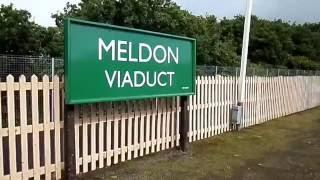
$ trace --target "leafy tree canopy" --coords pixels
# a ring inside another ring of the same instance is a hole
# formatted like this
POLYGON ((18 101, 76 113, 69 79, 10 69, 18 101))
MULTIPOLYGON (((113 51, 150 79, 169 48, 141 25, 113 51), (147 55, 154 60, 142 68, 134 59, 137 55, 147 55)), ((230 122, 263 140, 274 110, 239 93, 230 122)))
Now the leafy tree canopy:
MULTIPOLYGON (((187 11, 180 8, 176 3, 171 0, 82 0, 77 4, 73 4, 67 3, 63 10, 51 15, 55 20, 57 27, 51 27, 47 28, 39 26, 30 20, 31 14, 24 10, 18 10, 14 8, 12 4, 7 6, 1 4, 0 11, 0 53, 44 55, 49 56, 63 56, 63 19, 67 17, 71 17, 98 22, 130 27, 178 35, 192 37, 197 39, 197 63, 200 65, 211 65, 234 66, 240 64, 240 60, 242 41, 244 18, 243 16, 236 16, 232 19, 226 19, 218 20, 214 15, 196 16, 187 11)), ((249 63, 253 66, 284 67, 306 69, 320 69, 320 23, 313 23, 299 24, 284 22, 281 20, 270 21, 253 16, 250 41, 249 54, 249 63)))

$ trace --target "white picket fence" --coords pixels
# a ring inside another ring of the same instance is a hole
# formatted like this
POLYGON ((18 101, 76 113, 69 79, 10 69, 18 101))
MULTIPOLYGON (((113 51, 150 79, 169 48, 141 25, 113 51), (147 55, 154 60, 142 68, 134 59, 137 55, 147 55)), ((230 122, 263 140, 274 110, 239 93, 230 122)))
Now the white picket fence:
POLYGON ((97 104, 76 106, 75 111, 75 117, 76 157, 76 171, 77 173, 90 171, 128 160, 139 157, 162 150, 172 148, 179 145, 179 128, 177 108, 177 98, 162 98, 156 101, 155 99, 124 102, 106 103, 101 103, 97 104))
MULTIPOLYGON (((242 128, 251 126, 265 122, 273 119, 309 109, 320 105, 320 77, 314 76, 305 76, 281 77, 247 77, 246 82, 244 108, 241 123, 242 128)), ((189 140, 190 142, 206 138, 229 131, 230 131, 230 122, 232 105, 236 104, 238 95, 238 81, 235 77, 207 76, 197 78, 197 82, 196 95, 189 97, 189 140)))
MULTIPOLYGON (((63 99, 63 84, 56 75, 50 83, 48 76, 44 76, 40 82, 34 75, 28 83, 22 75, 16 83, 12 76, 8 76, 5 82, 0 82, 0 179, 61 179, 61 174, 63 167, 63 111, 62 107, 63 99)), ((163 150, 179 146, 179 115, 180 109, 179 97, 108 103, 101 103, 75 106, 74 113, 75 122, 76 168, 76 173, 82 173, 108 166, 163 150)), ((296 76, 294 77, 248 77, 246 81, 246 96, 244 104, 244 112, 240 127, 247 127, 265 122, 272 119, 308 109, 320 105, 320 77, 314 76, 296 76)), ((190 126, 189 137, 190 142, 210 137, 230 130, 230 112, 232 105, 236 103, 237 95, 237 81, 235 77, 208 76, 204 77, 197 77, 196 95, 189 97, 189 122, 190 126)))
POLYGON ((26 82, 25 76, 20 76, 19 81, 14 83, 14 77, 10 75, 6 77, 6 82, 0 82, 0 171, 0 179, 27 179, 31 178, 38 179, 42 177, 49 179, 54 176, 57 180, 61 178, 61 170, 63 166, 62 159, 62 138, 61 133, 63 126, 60 109, 61 105, 60 94, 61 90, 60 86, 59 77, 54 77, 53 82, 49 82, 49 76, 44 76, 41 83, 36 76, 32 76, 31 82, 26 82), (51 111, 51 104, 52 98, 54 103, 54 112, 51 111))

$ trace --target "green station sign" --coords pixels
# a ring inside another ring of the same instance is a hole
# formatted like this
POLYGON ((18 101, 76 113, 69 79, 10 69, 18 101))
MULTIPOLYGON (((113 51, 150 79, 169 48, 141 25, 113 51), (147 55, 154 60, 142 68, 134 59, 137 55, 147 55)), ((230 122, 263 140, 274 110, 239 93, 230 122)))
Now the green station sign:
POLYGON ((66 19, 64 28, 65 32, 65 82, 66 104, 74 104, 126 100, 146 98, 173 96, 185 96, 194 94, 195 88, 196 41, 194 39, 147 31, 128 28, 91 22, 73 19, 66 19))

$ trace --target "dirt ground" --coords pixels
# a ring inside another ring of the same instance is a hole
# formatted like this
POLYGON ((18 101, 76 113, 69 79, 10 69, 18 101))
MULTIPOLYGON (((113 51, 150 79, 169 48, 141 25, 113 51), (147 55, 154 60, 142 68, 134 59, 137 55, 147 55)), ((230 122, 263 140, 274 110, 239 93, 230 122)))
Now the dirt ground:
POLYGON ((268 180, 293 180, 320 179, 320 107, 312 110, 307 111, 290 116, 268 122, 264 124, 241 130, 240 132, 229 133, 192 143, 192 152, 187 154, 174 149, 154 154, 134 160, 116 165, 109 168, 99 170, 80 176, 79 179, 99 180, 110 179, 151 179, 177 180, 182 179, 201 179, 268 180))

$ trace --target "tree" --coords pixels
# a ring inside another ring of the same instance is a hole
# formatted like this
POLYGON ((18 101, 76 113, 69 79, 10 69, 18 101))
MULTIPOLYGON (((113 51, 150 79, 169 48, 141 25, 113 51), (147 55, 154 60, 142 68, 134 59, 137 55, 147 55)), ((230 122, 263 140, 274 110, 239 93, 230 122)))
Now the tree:
POLYGON ((35 31, 39 31, 43 30, 43 28, 30 21, 31 15, 30 13, 24 10, 18 10, 14 9, 12 4, 6 6, 1 4, 0 11, 0 53, 23 54, 37 54, 41 51, 38 49, 42 46, 39 38, 34 34, 35 31))
MULTIPOLYGON (((214 15, 196 16, 187 11, 182 9, 173 0, 82 0, 77 4, 67 3, 63 10, 52 15, 56 22, 57 27, 50 27, 46 28, 38 25, 30 21, 31 15, 28 11, 15 9, 12 4, 7 6, 1 4, 0 13, 0 53, 54 56, 63 57, 63 20, 67 17, 72 17, 87 20, 165 33, 195 38, 197 41, 197 64, 204 65, 238 66, 240 62, 242 43, 244 16, 236 16, 231 19, 223 19, 219 22, 214 15)), ((253 16, 248 57, 250 66, 257 67, 277 67, 306 68, 310 69, 319 68, 320 60, 320 23, 313 23, 299 24, 284 22, 281 20, 276 20, 270 21, 253 16)))

